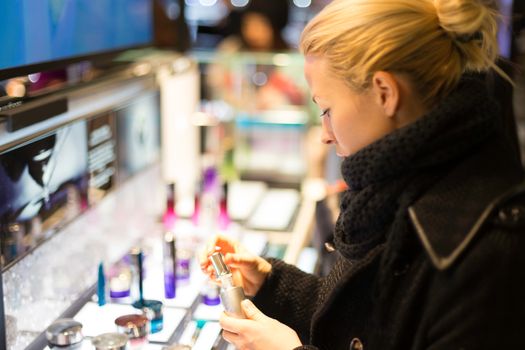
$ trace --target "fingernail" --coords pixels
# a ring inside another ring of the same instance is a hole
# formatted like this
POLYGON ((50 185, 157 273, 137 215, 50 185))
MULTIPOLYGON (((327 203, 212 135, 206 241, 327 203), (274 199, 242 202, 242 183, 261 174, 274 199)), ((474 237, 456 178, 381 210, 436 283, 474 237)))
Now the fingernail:
POLYGON ((246 310, 250 310, 252 308, 253 304, 249 299, 244 299, 241 303, 244 309, 246 310))

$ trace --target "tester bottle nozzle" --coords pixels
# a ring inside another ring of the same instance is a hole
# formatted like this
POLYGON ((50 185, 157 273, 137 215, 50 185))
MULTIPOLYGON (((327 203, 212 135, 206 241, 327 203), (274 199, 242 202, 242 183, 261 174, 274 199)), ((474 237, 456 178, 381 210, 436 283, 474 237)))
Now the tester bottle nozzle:
POLYGON ((231 271, 224 261, 223 256, 220 252, 216 252, 209 257, 210 260, 215 270, 217 277, 221 282, 221 300, 226 311, 233 316, 240 318, 245 318, 241 305, 241 301, 245 299, 245 296, 242 287, 234 286, 231 271))

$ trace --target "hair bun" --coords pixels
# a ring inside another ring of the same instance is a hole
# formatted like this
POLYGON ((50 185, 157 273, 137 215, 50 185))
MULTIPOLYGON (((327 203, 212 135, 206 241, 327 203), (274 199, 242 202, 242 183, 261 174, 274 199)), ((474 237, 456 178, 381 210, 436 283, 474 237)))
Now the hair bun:
POLYGON ((488 9, 476 0, 434 0, 438 19, 442 28, 454 36, 467 35, 472 34, 480 30, 485 19, 488 9))
POLYGON ((412 80, 425 106, 433 106, 456 87, 463 74, 475 71, 480 72, 493 70, 506 79, 510 79, 495 63, 497 52, 496 32, 498 15, 496 10, 481 3, 495 0, 333 0, 311 20, 305 28, 301 37, 300 49, 303 54, 324 57, 328 65, 328 69, 334 74, 341 77, 348 86, 355 91, 366 91, 370 86, 372 76, 377 71, 400 72, 406 73, 412 80))
POLYGON ((484 70, 491 66, 497 55, 498 50, 496 37, 497 33, 497 23, 498 13, 493 9, 484 4, 479 0, 434 0, 437 15, 441 28, 450 36, 465 59, 466 68, 472 70, 484 70))

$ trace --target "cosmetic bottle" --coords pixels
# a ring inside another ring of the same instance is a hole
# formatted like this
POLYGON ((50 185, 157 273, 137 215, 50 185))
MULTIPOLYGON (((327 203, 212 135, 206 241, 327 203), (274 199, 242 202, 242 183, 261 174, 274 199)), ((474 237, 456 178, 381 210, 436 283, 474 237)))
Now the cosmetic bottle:
POLYGON ((167 185, 167 189, 166 206, 166 211, 169 212, 175 213, 176 196, 175 187, 175 183, 171 183, 167 185))
POLYGON ((176 184, 172 183, 167 185, 167 194, 166 209, 163 215, 162 221, 165 229, 168 230, 172 230, 174 227, 177 219, 176 208, 176 194, 175 185, 176 184))
POLYGON ((191 340, 191 347, 193 347, 197 341, 203 328, 207 321, 202 319, 197 319, 196 322, 196 326, 195 330, 192 335, 191 340))
POLYGON ((164 280, 165 298, 170 299, 175 298, 176 294, 176 280, 177 268, 176 245, 176 240, 174 234, 171 232, 167 232, 164 236, 163 245, 164 243, 163 254, 164 280))
POLYGON ((163 329, 163 304, 160 300, 144 299, 141 301, 137 301, 133 303, 133 307, 137 308, 142 310, 144 316, 148 317, 149 323, 149 330, 151 334, 159 332, 163 329))
POLYGON ((201 194, 202 184, 198 181, 196 184, 195 188, 194 197, 194 207, 193 212, 191 218, 192 223, 195 227, 199 225, 200 211, 200 198, 201 194))
POLYGON ((235 317, 240 318, 246 318, 242 310, 241 303, 245 298, 244 292, 242 287, 234 285, 232 274, 228 266, 224 263, 223 256, 220 252, 216 252, 209 257, 210 260, 215 270, 217 277, 221 282, 221 286, 220 297, 226 312, 235 317))
POLYGON ((23 246, 22 244, 25 233, 24 227, 22 224, 16 223, 9 223, 6 228, 5 233, 5 238, 3 237, 2 253, 3 257, 6 261, 11 261, 15 259, 23 250, 23 246))
POLYGON ((202 293, 202 300, 203 304, 210 306, 220 305, 221 301, 219 294, 219 287, 214 283, 210 280, 207 280, 203 288, 202 293))
POLYGON ((129 262, 125 259, 121 259, 121 260, 109 269, 109 281, 110 297, 113 301, 120 300, 125 298, 129 298, 132 281, 132 274, 129 262))
POLYGON ((222 187, 222 193, 219 208, 219 212, 218 223, 219 229, 224 230, 226 230, 229 226, 231 222, 228 212, 228 182, 224 182, 223 186, 222 187))
POLYGON ((177 254, 176 265, 177 263, 176 272, 176 280, 182 284, 189 284, 190 280, 191 269, 190 268, 192 256, 192 252, 186 248, 182 247, 179 249, 177 249, 177 254))
POLYGON ((214 232, 216 228, 219 212, 218 184, 218 176, 216 168, 212 166, 205 170, 203 176, 203 182, 200 203, 199 224, 206 233, 214 232))
POLYGON ((97 296, 98 306, 102 306, 106 304, 106 282, 103 264, 104 263, 100 262, 98 268, 97 290, 97 296))
POLYGON ((142 249, 138 247, 133 247, 127 256, 129 260, 132 279, 131 278, 130 295, 133 300, 143 300, 143 289, 144 271, 143 267, 144 259, 144 255, 142 249))

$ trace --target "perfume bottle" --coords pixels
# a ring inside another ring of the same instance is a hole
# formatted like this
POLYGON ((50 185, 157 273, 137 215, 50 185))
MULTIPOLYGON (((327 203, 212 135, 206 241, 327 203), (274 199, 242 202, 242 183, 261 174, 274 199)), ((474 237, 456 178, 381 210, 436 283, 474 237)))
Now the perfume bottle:
POLYGON ((201 181, 197 181, 195 186, 194 199, 194 209, 191 218, 192 223, 196 228, 199 224, 200 214, 200 198, 203 185, 199 182, 201 181))
POLYGON ((228 182, 224 182, 222 186, 222 191, 221 198, 219 206, 219 212, 218 223, 219 229, 224 230, 226 230, 229 226, 231 222, 228 212, 228 182))
POLYGON ((228 266, 224 263, 223 256, 220 252, 216 252, 209 257, 210 260, 215 270, 217 277, 221 282, 220 298, 227 313, 238 318, 246 318, 242 310, 241 303, 245 298, 245 295, 242 287, 234 285, 232 274, 228 266))
POLYGON ((199 220, 199 224, 206 233, 210 234, 216 230, 217 223, 219 212, 218 183, 218 176, 216 168, 210 167, 204 171, 203 177, 203 181, 199 206, 200 206, 199 220))
POLYGON ((131 268, 129 263, 129 259, 123 258, 113 266, 110 267, 109 274, 109 280, 110 298, 115 301, 116 300, 121 300, 130 296, 131 287, 132 279, 132 273, 131 268))
POLYGON ((176 281, 177 267, 176 244, 176 240, 175 235, 171 232, 167 232, 164 236, 164 247, 163 251, 164 259, 164 276, 165 298, 170 299, 175 298, 176 294, 176 281))
POLYGON ((166 209, 163 215, 162 219, 164 226, 165 230, 173 230, 177 219, 176 206, 176 191, 174 182, 167 185, 167 192, 166 209))

